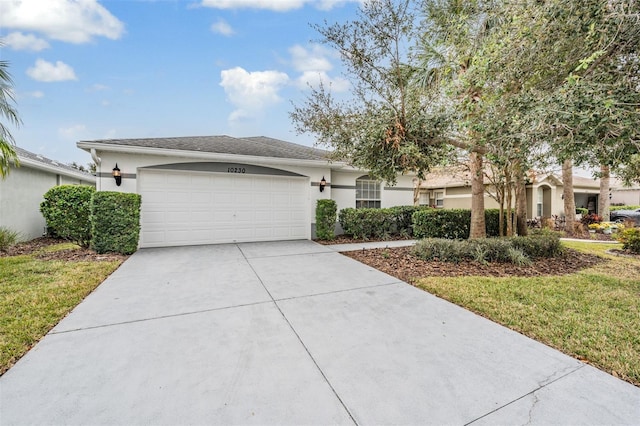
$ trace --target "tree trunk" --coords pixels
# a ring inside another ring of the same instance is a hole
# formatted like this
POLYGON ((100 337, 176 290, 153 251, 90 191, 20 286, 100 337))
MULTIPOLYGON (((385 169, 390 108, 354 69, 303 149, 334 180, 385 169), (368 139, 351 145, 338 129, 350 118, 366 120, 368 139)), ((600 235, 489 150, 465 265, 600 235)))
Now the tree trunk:
POLYGON ((481 238, 486 237, 485 208, 484 207, 484 194, 485 190, 483 177, 484 175, 482 154, 475 152, 471 152, 470 159, 472 196, 471 205, 471 216, 470 239, 481 238))
POLYGON ((415 178, 413 193, 413 205, 415 206, 419 206, 422 180, 418 178, 415 178))
POLYGON ((507 167, 504 174, 505 178, 506 207, 507 219, 507 227, 506 234, 509 238, 513 236, 513 220, 512 216, 513 198, 513 187, 512 174, 511 170, 507 167))
POLYGON ((562 167, 563 197, 564 197, 564 212, 566 221, 565 224, 565 230, 568 235, 574 235, 576 229, 575 222, 576 224, 575 217, 576 211, 573 184, 573 176, 572 169, 573 167, 572 160, 564 160, 562 167))
POLYGON ((604 219, 602 220, 606 222, 610 221, 610 167, 606 165, 601 165, 600 190, 598 208, 598 214, 604 219))
POLYGON ((526 188, 525 173, 520 162, 518 162, 515 168, 515 181, 516 215, 516 231, 517 235, 524 236, 528 235, 527 220, 527 211, 526 188))

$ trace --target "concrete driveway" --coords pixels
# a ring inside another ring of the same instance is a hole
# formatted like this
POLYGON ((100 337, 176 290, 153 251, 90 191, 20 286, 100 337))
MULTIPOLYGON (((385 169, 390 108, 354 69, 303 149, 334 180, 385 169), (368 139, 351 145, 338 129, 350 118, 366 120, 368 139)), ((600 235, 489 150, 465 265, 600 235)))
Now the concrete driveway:
POLYGON ((296 241, 139 250, 8 372, 0 380, 0 424, 125 424, 166 425, 189 424, 549 424, 640 424, 640 389, 380 272, 309 241, 296 241))

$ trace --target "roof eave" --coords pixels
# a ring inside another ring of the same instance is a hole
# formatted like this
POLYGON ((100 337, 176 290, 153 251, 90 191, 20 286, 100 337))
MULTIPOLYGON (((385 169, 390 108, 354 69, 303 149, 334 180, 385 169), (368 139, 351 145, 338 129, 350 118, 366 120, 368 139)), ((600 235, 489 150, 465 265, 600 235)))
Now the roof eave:
POLYGON ((96 180, 96 176, 80 172, 81 171, 76 172, 51 165, 45 164, 29 158, 18 155, 20 167, 25 166, 40 170, 54 173, 60 175, 85 181, 86 182, 90 182, 95 184, 96 180))
POLYGON ((204 159, 220 161, 239 162, 250 162, 258 164, 281 165, 304 165, 312 167, 329 167, 333 169, 346 167, 346 163, 336 162, 331 162, 328 160, 313 160, 273 157, 254 156, 208 152, 202 151, 183 150, 122 145, 99 143, 82 141, 77 143, 78 147, 88 152, 93 148, 97 151, 119 152, 133 154, 180 157, 198 159, 204 159))

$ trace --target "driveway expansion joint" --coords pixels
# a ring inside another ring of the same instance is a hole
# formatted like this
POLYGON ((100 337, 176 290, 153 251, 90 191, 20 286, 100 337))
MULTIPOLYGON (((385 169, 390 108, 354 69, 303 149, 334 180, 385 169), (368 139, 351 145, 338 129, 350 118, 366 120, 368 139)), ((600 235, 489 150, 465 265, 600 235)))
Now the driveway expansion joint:
POLYGON ((265 301, 243 304, 193 311, 179 313, 139 319, 114 323, 103 324, 94 326, 85 327, 59 331, 51 330, 47 335, 56 335, 82 331, 118 326, 137 323, 147 322, 162 319, 180 317, 225 310, 243 307, 253 306, 273 303, 273 299, 268 301, 265 301))
POLYGON ((246 257, 244 252, 240 249, 241 253, 245 258, 259 281, 267 293, 278 310, 280 314, 296 337, 296 338, 307 354, 321 376, 343 408, 355 426, 358 424, 354 416, 349 409, 318 363, 311 353, 299 334, 293 326, 282 310, 277 301, 273 296, 251 263, 249 258, 246 257))
POLYGON ((326 295, 343 293, 355 291, 372 289, 377 288, 390 286, 397 285, 410 285, 403 281, 397 280, 392 282, 373 285, 344 289, 318 293, 309 294, 305 295, 297 296, 286 297, 275 299, 274 298, 274 302, 287 301, 292 300, 309 298, 319 296, 324 296, 326 295))
POLYGON ((559 371, 567 371, 566 373, 562 374, 554 379, 548 380, 559 372, 557 371, 549 375, 547 379, 541 381, 537 388, 497 408, 492 410, 477 418, 465 424, 465 426, 469 426, 482 419, 505 408, 522 400, 527 397, 532 396, 534 399, 529 411, 529 425, 531 420, 531 414, 539 400, 536 393, 548 386, 577 372, 585 367, 585 363, 574 368, 568 368, 559 371))

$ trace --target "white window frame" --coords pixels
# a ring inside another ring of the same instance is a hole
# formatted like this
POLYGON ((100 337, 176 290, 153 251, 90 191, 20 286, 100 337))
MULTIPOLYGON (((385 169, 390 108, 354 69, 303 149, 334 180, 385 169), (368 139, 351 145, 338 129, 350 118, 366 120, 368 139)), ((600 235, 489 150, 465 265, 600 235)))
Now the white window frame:
POLYGON ((355 201, 356 208, 381 208, 381 182, 372 179, 368 176, 363 176, 357 179, 356 178, 355 201))
POLYGON ((436 208, 444 208, 444 191, 434 191, 434 204, 436 208))
POLYGON ((544 194, 544 190, 542 187, 538 187, 537 190, 537 198, 536 209, 537 217, 542 217, 543 209, 544 194))

